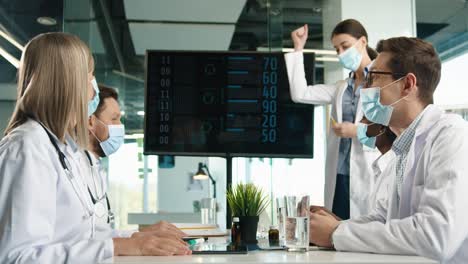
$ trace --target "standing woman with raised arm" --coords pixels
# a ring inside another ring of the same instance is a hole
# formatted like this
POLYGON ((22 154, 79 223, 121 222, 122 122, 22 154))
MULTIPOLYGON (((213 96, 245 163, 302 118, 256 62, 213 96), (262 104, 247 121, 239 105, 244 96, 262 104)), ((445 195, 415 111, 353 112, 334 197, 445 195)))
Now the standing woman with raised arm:
POLYGON ((340 80, 333 84, 326 84, 308 85, 305 76, 302 52, 308 37, 308 26, 304 25, 291 33, 295 51, 285 55, 291 95, 292 100, 297 103, 315 104, 319 105, 326 104, 331 104, 331 121, 332 125, 327 140, 327 150, 325 176, 325 206, 342 219, 359 216, 368 213, 368 197, 370 192, 372 173, 371 165, 374 157, 365 153, 362 145, 357 138, 357 124, 363 116, 359 99, 360 90, 363 85, 366 68, 378 54, 368 46, 368 36, 366 30, 357 20, 349 19, 338 23, 331 34, 331 41, 339 57, 340 62, 344 68, 350 70, 349 77, 344 80, 340 80))

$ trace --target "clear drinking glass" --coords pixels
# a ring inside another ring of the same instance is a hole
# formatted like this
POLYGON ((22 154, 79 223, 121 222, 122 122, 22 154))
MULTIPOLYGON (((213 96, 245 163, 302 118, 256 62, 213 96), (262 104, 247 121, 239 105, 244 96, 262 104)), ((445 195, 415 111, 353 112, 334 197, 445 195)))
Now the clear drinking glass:
POLYGON ((217 224, 216 219, 216 199, 212 198, 203 198, 201 201, 201 210, 200 208, 201 214, 201 223, 204 224, 217 224))
POLYGON ((288 251, 295 251, 304 252, 308 251, 309 243, 309 214, 310 198, 307 194, 303 196, 289 196, 285 197, 285 213, 286 217, 285 222, 285 245, 288 249, 288 251))
POLYGON ((279 197, 281 198, 276 198, 277 208, 277 216, 279 232, 279 240, 280 246, 284 246, 285 244, 285 221, 286 217, 285 208, 285 197, 279 197))

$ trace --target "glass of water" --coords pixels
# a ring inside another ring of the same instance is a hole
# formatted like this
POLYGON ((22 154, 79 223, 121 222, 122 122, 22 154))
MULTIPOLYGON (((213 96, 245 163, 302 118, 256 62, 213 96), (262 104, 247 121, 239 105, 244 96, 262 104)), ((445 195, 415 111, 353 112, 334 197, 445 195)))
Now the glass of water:
POLYGON ((204 224, 216 224, 216 199, 212 198, 203 198, 201 201, 201 209, 200 207, 201 215, 201 223, 204 224))
POLYGON ((277 208, 277 218, 279 230, 279 238, 280 246, 284 246, 285 244, 285 221, 286 217, 285 208, 285 197, 279 197, 281 198, 276 198, 277 208))
POLYGON ((309 245, 309 214, 310 198, 307 194, 303 196, 285 196, 285 213, 286 217, 285 222, 285 245, 288 249, 288 251, 293 251, 304 252, 308 251, 309 245))

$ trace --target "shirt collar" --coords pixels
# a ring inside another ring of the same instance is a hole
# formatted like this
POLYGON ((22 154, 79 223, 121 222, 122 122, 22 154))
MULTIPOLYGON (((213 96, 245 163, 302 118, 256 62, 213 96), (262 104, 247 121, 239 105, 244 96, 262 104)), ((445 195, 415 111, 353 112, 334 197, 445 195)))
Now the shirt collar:
POLYGON ((92 152, 88 150, 85 150, 86 159, 87 163, 88 163, 93 166, 100 166, 101 160, 100 158, 96 157, 96 155, 92 152), (90 162, 91 160, 91 164, 90 162))
POLYGON ((96 157, 97 156, 93 154, 95 153, 90 152, 91 160, 92 158, 93 164, 94 164, 99 166, 101 162, 101 159, 96 157))
MULTIPOLYGON (((374 62, 374 60, 372 60, 366 67, 365 65, 364 72, 364 78, 367 75, 374 62)), ((349 74, 349 79, 354 80, 355 78, 355 72, 353 71, 352 70, 349 74)))
POLYGON ((71 136, 67 135, 66 136, 65 141, 70 148, 73 153, 76 153, 79 149, 79 148, 76 142, 71 136))
POLYGON ((354 92, 354 96, 359 96, 360 94, 360 89, 362 88, 363 84, 361 84, 357 87, 358 88, 354 90, 354 77, 351 77, 351 71, 350 76, 347 80, 347 85, 348 83, 347 89, 349 89, 354 92))
MULTIPOLYGON (((353 71, 351 71, 347 79, 348 88, 351 87, 354 89, 354 82, 356 73, 353 71)), ((365 78, 367 74, 374 61, 372 61, 365 67, 364 72, 364 76, 365 78)), ((361 83, 355 91, 355 96, 359 96, 360 94, 360 90, 364 84, 365 83, 361 83)))
POLYGON ((419 124, 421 119, 423 116, 425 111, 422 111, 410 125, 395 141, 392 147, 392 149, 395 153, 397 155, 407 154, 413 141, 415 135, 416 129, 419 124))

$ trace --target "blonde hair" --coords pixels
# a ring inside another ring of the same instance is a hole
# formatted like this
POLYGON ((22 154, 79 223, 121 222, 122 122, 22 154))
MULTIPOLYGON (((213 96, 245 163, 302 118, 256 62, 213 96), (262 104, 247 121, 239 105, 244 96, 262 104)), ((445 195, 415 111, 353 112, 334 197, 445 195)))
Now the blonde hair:
POLYGON ((27 121, 29 117, 33 117, 51 131, 63 143, 67 134, 75 140, 79 146, 85 148, 88 141, 87 125, 88 79, 88 73, 93 71, 94 63, 89 48, 76 36, 64 33, 44 33, 35 37, 28 43, 22 55, 18 75, 18 93, 16 107, 4 135, 7 135, 14 129, 27 121))

